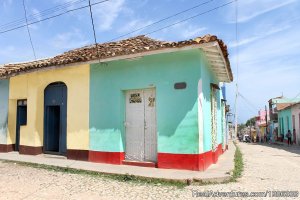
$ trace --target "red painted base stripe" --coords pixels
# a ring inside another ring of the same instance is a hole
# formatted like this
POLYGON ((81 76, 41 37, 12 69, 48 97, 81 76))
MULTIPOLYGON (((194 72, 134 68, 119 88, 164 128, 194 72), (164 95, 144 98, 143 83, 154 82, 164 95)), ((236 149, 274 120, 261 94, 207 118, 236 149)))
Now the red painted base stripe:
POLYGON ((212 157, 213 155, 212 160, 213 158, 213 164, 216 164, 218 160, 218 158, 222 153, 222 144, 219 144, 216 150, 214 151, 212 157))
POLYGON ((89 151, 89 161, 94 162, 102 163, 115 164, 122 164, 122 162, 125 158, 125 156, 124 152, 105 152, 93 151, 89 151))
POLYGON ((158 168, 175 169, 190 170, 199 171, 203 171, 207 169, 211 164, 217 163, 218 159, 218 158, 223 152, 222 148, 222 144, 219 144, 215 152, 211 151, 210 151, 200 154, 180 154, 162 153, 158 153, 158 168))
POLYGON ((198 171, 199 170, 199 166, 197 161, 199 156, 198 154, 180 154, 162 153, 158 153, 158 168, 175 169, 181 169, 194 170, 198 171))
POLYGON ((213 164, 213 152, 211 151, 207 151, 209 152, 206 152, 202 154, 199 155, 199 168, 200 166, 199 170, 202 171, 206 170, 209 166, 213 164))

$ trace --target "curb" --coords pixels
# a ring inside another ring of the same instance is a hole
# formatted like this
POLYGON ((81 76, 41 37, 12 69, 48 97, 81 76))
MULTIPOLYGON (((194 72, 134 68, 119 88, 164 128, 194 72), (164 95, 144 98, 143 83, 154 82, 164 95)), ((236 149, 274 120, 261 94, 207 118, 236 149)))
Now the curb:
POLYGON ((135 174, 128 172, 128 174, 125 170, 117 172, 105 171, 105 169, 101 169, 101 165, 98 169, 100 170, 87 169, 90 167, 81 167, 77 165, 79 167, 74 167, 70 165, 61 165, 59 164, 55 165, 42 161, 40 162, 36 160, 34 161, 20 160, 9 157, 9 158, 0 156, 0 160, 5 162, 21 164, 25 165, 29 167, 58 171, 69 173, 80 174, 80 173, 94 175, 112 177, 118 177, 118 180, 123 178, 124 180, 131 179, 142 182, 158 182, 175 184, 177 183, 181 184, 190 185, 194 183, 199 185, 200 184, 217 184, 230 182, 234 168, 234 156, 236 148, 232 141, 230 141, 231 150, 226 151, 220 158, 219 163, 215 164, 220 166, 210 167, 206 172, 192 172, 195 174, 186 175, 186 179, 183 174, 180 178, 173 177, 160 177, 151 175, 151 171, 148 176, 148 174, 135 174), (229 163, 227 159, 231 160, 229 163), (215 174, 215 172, 220 174, 215 174), (222 175, 223 171, 225 173, 222 175), (222 164, 221 159, 223 162, 222 164))

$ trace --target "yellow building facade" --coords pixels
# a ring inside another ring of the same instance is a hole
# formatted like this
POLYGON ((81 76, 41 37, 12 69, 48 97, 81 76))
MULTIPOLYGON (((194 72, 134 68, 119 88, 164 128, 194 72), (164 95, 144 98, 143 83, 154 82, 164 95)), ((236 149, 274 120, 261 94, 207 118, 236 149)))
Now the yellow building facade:
POLYGON ((42 152, 44 133, 44 89, 50 84, 56 82, 63 82, 67 87, 67 156, 71 158, 75 156, 86 156, 84 154, 88 154, 89 146, 89 102, 89 78, 90 76, 89 65, 78 65, 67 67, 50 69, 23 74, 10 78, 9 97, 8 133, 7 144, 15 144, 16 138, 17 116, 17 104, 18 100, 26 100, 27 106, 27 121, 26 125, 20 127, 20 137, 19 141, 20 147, 20 153, 29 154, 38 154, 42 152))

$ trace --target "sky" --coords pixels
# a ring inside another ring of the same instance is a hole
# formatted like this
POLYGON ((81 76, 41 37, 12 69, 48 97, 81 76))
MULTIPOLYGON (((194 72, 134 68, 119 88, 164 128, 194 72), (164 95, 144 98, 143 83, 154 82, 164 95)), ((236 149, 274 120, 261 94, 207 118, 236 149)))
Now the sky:
MULTIPOLYGON (((228 5, 166 29, 147 35, 153 38, 162 40, 175 41, 190 39, 207 34, 217 35, 228 46, 230 62, 234 77, 234 82, 226 84, 228 104, 232 107, 230 112, 234 112, 236 85, 237 84, 240 95, 237 100, 237 114, 239 122, 244 122, 251 117, 257 115, 259 109, 263 109, 270 98, 283 95, 289 98, 300 97, 300 11, 300 0, 240 0, 236 1, 228 0, 112 0, 92 6, 97 39, 98 43, 106 42, 136 29, 197 5, 203 3, 203 5, 184 13, 171 18, 155 25, 125 36, 129 37, 148 33, 177 22, 184 19, 213 9, 221 5, 232 2, 228 5), (237 21, 237 31, 236 35, 236 23, 237 21)), ((94 43, 93 31, 91 23, 89 9, 86 8, 72 12, 38 23, 29 26, 31 36, 37 59, 51 57, 69 50, 94 43)), ((34 56, 26 27, 0 34, 0 64, 33 60, 34 56)), ((30 21, 34 21, 86 5, 89 0, 25 0, 27 15, 35 15, 28 17, 30 21), (52 8, 69 3, 65 10, 43 12, 47 9, 52 8)), ((24 20, 24 12, 22 0, 0 0, 0 32, 16 26, 16 20, 24 20)), ((102 0, 91 0, 92 4, 102 0)))

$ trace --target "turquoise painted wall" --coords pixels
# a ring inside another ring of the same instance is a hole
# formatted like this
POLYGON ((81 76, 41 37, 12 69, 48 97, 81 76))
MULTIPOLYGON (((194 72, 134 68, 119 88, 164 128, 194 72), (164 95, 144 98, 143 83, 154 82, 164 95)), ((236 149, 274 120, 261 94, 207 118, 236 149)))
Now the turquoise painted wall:
POLYGON ((286 109, 278 112, 278 118, 280 122, 281 120, 280 125, 281 127, 278 129, 281 131, 279 132, 284 134, 285 140, 286 138, 287 140, 286 135, 289 129, 290 130, 292 134, 292 113, 290 108, 288 109, 286 109), (283 125, 282 123, 283 121, 283 125), (283 129, 283 133, 282 131, 283 129))
POLYGON ((221 103, 221 93, 220 91, 222 90, 218 90, 217 97, 217 143, 220 144, 222 143, 222 118, 221 103))
POLYGON ((103 64, 91 64, 90 73, 90 150, 98 151, 117 152, 123 152, 125 147, 124 138, 125 102, 124 91, 134 89, 140 89, 152 87, 156 88, 157 133, 158 135, 158 152, 192 154, 199 154, 198 123, 198 110, 197 101, 198 81, 201 76, 201 68, 205 68, 199 50, 190 50, 173 53, 168 53, 143 57, 138 60, 130 60, 114 61, 103 64), (175 90, 173 84, 177 82, 187 82, 187 88, 183 90, 175 90))
POLYGON ((7 134, 7 130, 8 114, 8 104, 9 86, 9 81, 7 80, 0 80, 0 144, 6 144, 7 142, 7 137, 6 139, 7 134))
POLYGON ((219 142, 223 144, 222 146, 224 149, 225 145, 223 142, 225 137, 225 131, 224 133, 226 125, 225 124, 224 117, 223 117, 225 114, 225 109, 224 111, 225 107, 225 103, 223 102, 221 102, 221 142, 219 142))
MULTIPOLYGON (((214 75, 210 68, 204 66, 209 66, 206 63, 205 59, 202 59, 202 66, 201 70, 202 80, 202 88, 204 100, 203 101, 203 131, 203 151, 205 152, 210 151, 212 150, 211 125, 211 96, 210 98, 211 91, 210 84, 213 83, 218 84, 217 78, 214 75)), ((217 93, 217 124, 217 140, 218 144, 222 143, 221 116, 221 90, 218 90, 217 93)))

